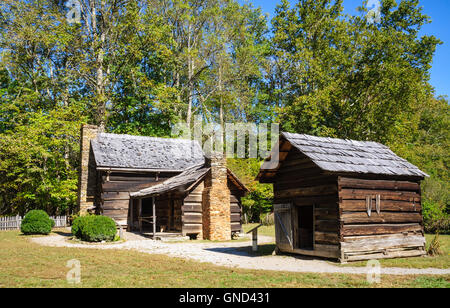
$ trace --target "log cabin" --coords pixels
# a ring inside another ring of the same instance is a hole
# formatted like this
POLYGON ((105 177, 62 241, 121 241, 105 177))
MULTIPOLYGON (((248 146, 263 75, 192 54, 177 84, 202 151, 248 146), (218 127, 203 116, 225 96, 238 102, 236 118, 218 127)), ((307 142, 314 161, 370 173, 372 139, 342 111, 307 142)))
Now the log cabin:
POLYGON ((422 212, 420 183, 427 175, 409 162, 397 156, 387 147, 379 143, 316 137, 308 135, 281 133, 280 140, 262 166, 256 179, 263 183, 272 183, 274 190, 274 209, 277 251, 282 252, 336 259, 344 262, 374 259, 421 256, 425 254, 425 243, 422 212))
POLYGON ((79 179, 78 204, 81 213, 89 212, 110 217, 115 220, 118 225, 131 231, 148 232, 152 237, 173 236, 179 235, 214 240, 229 240, 234 233, 242 232, 241 220, 242 212, 241 199, 248 191, 244 184, 226 167, 226 158, 216 153, 206 157, 197 141, 190 140, 148 137, 102 133, 96 126, 84 125, 81 130, 81 165, 79 179))

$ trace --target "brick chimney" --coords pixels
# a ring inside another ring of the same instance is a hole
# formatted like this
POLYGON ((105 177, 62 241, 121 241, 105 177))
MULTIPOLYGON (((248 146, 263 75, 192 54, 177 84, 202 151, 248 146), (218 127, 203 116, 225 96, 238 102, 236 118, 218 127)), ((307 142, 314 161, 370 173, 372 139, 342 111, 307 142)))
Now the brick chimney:
POLYGON ((224 241, 231 240, 231 224, 230 201, 230 192, 227 183, 227 174, 226 157, 221 153, 214 152, 210 156, 210 158, 206 157, 206 166, 211 168, 205 178, 205 187, 203 191, 202 205, 203 217, 202 221, 203 227, 203 238, 214 241, 224 241))
POLYGON ((94 156, 91 147, 91 140, 96 138, 99 132, 99 127, 92 125, 83 125, 81 129, 80 148, 80 168, 79 172, 78 195, 78 208, 81 214, 86 213, 95 206, 96 192, 96 166, 94 156))

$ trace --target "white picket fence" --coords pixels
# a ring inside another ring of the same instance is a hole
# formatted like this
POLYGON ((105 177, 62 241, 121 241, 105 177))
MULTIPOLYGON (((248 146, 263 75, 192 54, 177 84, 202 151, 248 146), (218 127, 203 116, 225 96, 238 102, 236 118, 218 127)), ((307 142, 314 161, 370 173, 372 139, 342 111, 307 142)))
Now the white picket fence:
POLYGON ((57 228, 66 227, 67 225, 67 216, 63 215, 65 216, 51 216, 50 218, 55 221, 55 226, 53 227, 57 228))
MULTIPOLYGON (((13 216, 9 217, 0 217, 0 231, 13 230, 19 230, 23 219, 23 217, 19 216, 13 216)), ((67 216, 51 216, 50 218, 55 221, 55 228, 67 227, 67 216)))

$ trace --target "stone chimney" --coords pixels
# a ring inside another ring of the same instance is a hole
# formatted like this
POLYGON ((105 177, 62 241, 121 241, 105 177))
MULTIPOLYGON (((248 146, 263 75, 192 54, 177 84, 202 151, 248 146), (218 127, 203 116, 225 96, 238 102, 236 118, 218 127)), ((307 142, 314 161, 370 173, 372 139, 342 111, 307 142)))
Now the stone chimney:
POLYGON ((91 140, 96 138, 99 132, 99 127, 92 125, 83 125, 81 129, 80 150, 80 168, 79 172, 78 195, 78 208, 81 214, 86 213, 95 206, 96 195, 97 191, 96 186, 96 166, 95 161, 91 147, 91 140))
POLYGON ((214 241, 224 241, 231 240, 231 224, 230 201, 230 192, 227 183, 227 174, 226 157, 221 153, 212 153, 210 158, 206 158, 206 166, 211 168, 205 178, 205 187, 203 191, 202 205, 203 217, 202 221, 203 227, 203 238, 214 241))

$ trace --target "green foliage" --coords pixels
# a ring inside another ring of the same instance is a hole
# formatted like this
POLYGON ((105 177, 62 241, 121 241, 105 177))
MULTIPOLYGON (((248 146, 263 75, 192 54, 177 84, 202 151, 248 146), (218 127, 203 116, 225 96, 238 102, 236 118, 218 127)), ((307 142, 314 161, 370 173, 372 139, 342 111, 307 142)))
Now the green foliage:
POLYGON ((81 216, 76 218, 73 223, 72 228, 72 234, 76 237, 84 241, 91 242, 113 241, 117 232, 116 225, 113 219, 105 216, 91 215, 87 216, 81 216))
POLYGON ((425 220, 424 223, 426 232, 434 233, 449 234, 450 234, 450 218, 448 214, 446 215, 438 218, 430 219, 425 220))
POLYGON ((301 133, 385 142, 393 140, 398 132, 399 126, 408 125, 406 122, 413 108, 430 97, 430 88, 427 84, 433 54, 440 41, 432 36, 419 37, 418 33, 422 26, 430 22, 415 0, 403 0, 397 5, 393 0, 382 1, 381 18, 380 23, 371 23, 366 19, 367 8, 361 8, 361 16, 348 16, 343 14, 343 0, 316 1, 312 0, 301 0, 291 8, 288 1, 284 0, 277 8, 273 23, 274 34, 273 41, 273 54, 279 68, 275 73, 273 82, 279 85, 277 95, 281 105, 279 112, 282 125, 285 130, 301 133))
POLYGON ((401 156, 418 166, 430 175, 430 178, 426 178, 422 183, 423 211, 425 230, 431 233, 439 232, 443 234, 450 234, 450 178, 448 149, 450 148, 450 107, 447 100, 443 98, 431 99, 422 103, 414 114, 415 125, 409 127, 409 130, 391 143, 391 147, 401 156))
POLYGON ((81 231, 86 220, 85 218, 84 220, 84 216, 78 216, 73 220, 71 228, 72 235, 76 237, 77 238, 81 239, 81 231))
POLYGON ((24 218, 21 225, 21 232, 26 235, 32 235, 41 234, 46 235, 50 233, 55 224, 55 222, 51 219, 49 217, 47 213, 41 210, 33 210, 28 212, 24 218))
POLYGON ((448 182, 444 182, 434 176, 425 180, 422 184, 423 201, 422 202, 425 232, 432 233, 450 234, 450 207, 449 192, 450 186, 448 182))
POLYGON ((273 188, 271 184, 261 184, 255 180, 260 168, 260 162, 256 159, 228 159, 228 166, 247 187, 250 191, 248 195, 242 198, 242 203, 244 214, 246 214, 249 222, 261 222, 261 214, 266 214, 271 212, 273 208, 273 188))
POLYGON ((273 189, 271 185, 265 184, 256 184, 250 185, 250 193, 246 197, 242 198, 242 203, 244 211, 248 218, 249 222, 260 222, 260 215, 264 213, 269 213, 273 208, 273 189))
POLYGON ((18 214, 34 208, 44 209, 50 213, 72 212, 75 206, 78 162, 79 128, 82 123, 101 124, 108 132, 169 137, 173 123, 200 115, 207 121, 252 121, 272 117, 270 103, 260 103, 268 90, 263 81, 263 67, 267 66, 269 43, 267 37, 267 18, 260 10, 234 0, 182 1, 143 0, 107 1, 79 0, 86 9, 80 24, 69 24, 66 19, 67 10, 61 1, 45 0, 5 0, 0 2, 0 47, 2 54, 0 61, 0 214, 18 214))
MULTIPOLYGON (((420 31, 430 20, 422 11, 417 0, 382 1, 381 22, 369 23, 366 18, 367 8, 361 7, 359 16, 344 15, 342 0, 317 0, 281 1, 272 22, 273 34, 268 36, 267 17, 260 10, 236 0, 175 1, 149 0, 100 1, 80 0, 86 9, 80 24, 69 24, 65 17, 67 11, 61 1, 45 0, 2 0, 0 4, 0 154, 0 214, 22 214, 32 209, 43 209, 50 213, 73 212, 76 202, 79 137, 81 123, 103 124, 108 132, 168 137, 174 122, 191 120, 197 114, 206 122, 281 122, 283 130, 318 135, 379 141, 390 145, 396 153, 412 162, 431 175, 423 184, 424 213, 427 230, 447 228, 449 211, 449 108, 447 100, 433 98, 433 90, 428 82, 433 54, 440 41, 432 36, 419 36, 420 31)), ((260 221, 260 215, 271 211, 273 196, 271 185, 262 185, 253 180, 260 166, 258 160, 237 160, 229 164, 252 192, 243 200, 245 212, 251 221, 260 221)))
POLYGON ((449 232, 448 228, 450 199, 448 150, 450 146, 449 105, 444 98, 434 99, 432 88, 428 82, 433 55, 440 40, 432 36, 418 36, 422 27, 430 22, 430 18, 423 13, 418 1, 414 0, 395 1, 391 0, 382 1, 380 22, 371 22, 366 18, 367 6, 360 7, 360 15, 350 16, 343 14, 343 0, 316 1, 312 0, 300 0, 291 6, 289 1, 285 0, 278 6, 273 22, 272 53, 279 69, 273 72, 272 82, 276 87, 272 98, 280 102, 279 117, 284 130, 317 135, 375 141, 387 144, 398 154, 421 168, 432 176, 423 182, 423 205, 426 230, 431 232, 439 228, 441 232, 449 232))
POLYGON ((42 209, 50 213, 63 213, 74 208, 77 195, 77 174, 79 146, 79 131, 83 118, 75 107, 74 108, 56 109, 48 113, 40 112, 29 114, 27 122, 16 125, 13 130, 7 131, 0 139, 0 192, 2 196, 0 203, 0 211, 8 214, 23 213, 31 209, 42 209))
POLYGON ((32 209, 42 209, 52 214, 59 214, 69 212, 74 208, 76 201, 76 194, 80 125, 88 120, 91 108, 87 107, 89 100, 84 98, 85 91, 79 77, 80 67, 79 33, 74 26, 69 25, 66 21, 63 7, 59 7, 55 1, 40 0, 34 1, 19 1, 5 0, 0 3, 0 47, 2 51, 0 81, 0 213, 9 214, 23 214, 32 209))

